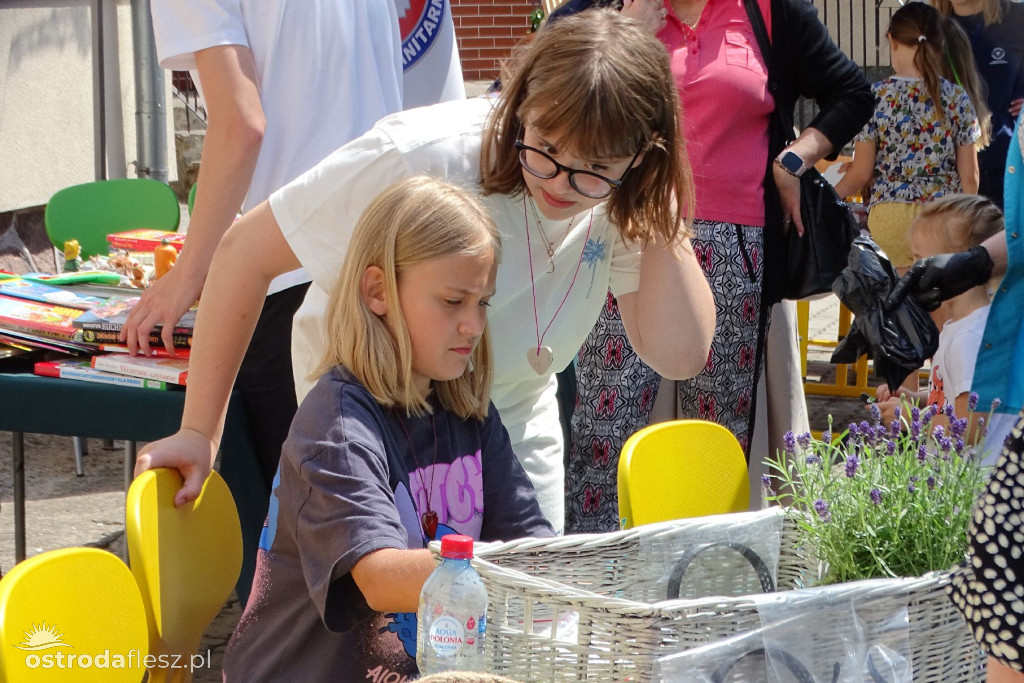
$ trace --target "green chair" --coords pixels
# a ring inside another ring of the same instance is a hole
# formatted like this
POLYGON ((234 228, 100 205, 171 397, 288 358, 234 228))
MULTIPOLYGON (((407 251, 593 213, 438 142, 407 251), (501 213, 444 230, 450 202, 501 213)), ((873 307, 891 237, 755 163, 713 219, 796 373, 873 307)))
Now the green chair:
POLYGON ((55 193, 46 205, 44 221, 47 233, 54 246, 62 250, 65 242, 74 239, 79 241, 82 259, 108 253, 107 234, 142 228, 176 231, 180 220, 180 209, 176 197, 170 187, 156 180, 144 178, 132 178, 90 182, 68 187, 55 193))

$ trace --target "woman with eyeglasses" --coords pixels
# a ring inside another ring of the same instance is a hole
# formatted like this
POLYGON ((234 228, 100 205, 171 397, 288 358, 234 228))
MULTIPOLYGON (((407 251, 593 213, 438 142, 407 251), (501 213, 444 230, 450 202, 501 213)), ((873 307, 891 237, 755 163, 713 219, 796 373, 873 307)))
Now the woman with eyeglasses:
MULTIPOLYGON (((180 432, 148 446, 140 456, 138 470, 173 465, 187 477, 177 503, 195 498, 216 452, 230 387, 269 277, 302 264, 315 281, 296 319, 292 348, 300 396, 310 387, 306 375, 322 357, 322 309, 357 218, 376 194, 399 179, 423 173, 478 191, 503 236, 503 253, 489 315, 495 356, 493 400, 510 435, 514 451, 534 483, 543 512, 557 530, 563 523, 563 459, 554 373, 569 364, 599 315, 609 288, 617 295, 629 338, 640 355, 664 376, 683 378, 696 374, 704 365, 714 327, 714 309, 710 292, 692 251, 681 216, 693 194, 679 133, 678 100, 664 47, 638 23, 604 10, 569 20, 540 33, 509 74, 499 98, 467 100, 411 110, 381 120, 372 131, 346 145, 242 218, 226 235, 216 255, 201 302, 191 356, 189 389, 180 432)), ((457 471, 436 484, 443 496, 464 497, 457 471)), ((464 293, 451 291, 451 306, 457 306, 464 293)))

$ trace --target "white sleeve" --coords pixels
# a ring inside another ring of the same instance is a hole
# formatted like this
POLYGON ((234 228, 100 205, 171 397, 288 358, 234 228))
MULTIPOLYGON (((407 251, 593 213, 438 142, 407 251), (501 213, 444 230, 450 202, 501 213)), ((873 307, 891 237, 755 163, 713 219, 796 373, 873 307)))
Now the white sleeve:
POLYGON ((953 403, 958 396, 971 390, 972 383, 978 352, 981 347, 983 329, 968 328, 961 331, 951 343, 945 354, 945 366, 943 370, 943 390, 948 402, 953 403))
POLYGON ((330 291, 338 275, 357 220, 368 205, 384 188, 409 175, 402 155, 388 135, 381 128, 376 128, 340 148, 294 181, 273 193, 270 198, 270 208, 289 246, 317 285, 326 292, 330 291))
POLYGON ((240 0, 150 0, 156 46, 159 63, 163 68, 173 70, 195 70, 194 52, 211 47, 225 45, 249 45, 240 7, 240 0))
POLYGON ((617 234, 614 241, 610 272, 609 287, 616 297, 639 290, 640 276, 641 254, 639 245, 633 242, 627 243, 617 234))

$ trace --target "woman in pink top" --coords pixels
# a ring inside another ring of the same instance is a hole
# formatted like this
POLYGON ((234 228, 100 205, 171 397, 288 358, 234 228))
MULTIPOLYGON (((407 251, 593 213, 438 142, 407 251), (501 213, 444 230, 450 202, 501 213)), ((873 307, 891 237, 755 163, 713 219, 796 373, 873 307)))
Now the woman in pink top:
MULTIPOLYGON (((758 0, 752 5, 763 17, 771 38, 770 75, 743 0, 662 0, 667 21, 657 34, 670 52, 683 107, 683 130, 693 170, 696 206, 692 221, 695 252, 715 294, 717 323, 713 345, 704 371, 693 380, 678 382, 679 417, 708 419, 728 427, 738 438, 749 458, 757 382, 762 373, 765 339, 771 304, 778 301, 770 274, 772 251, 786 229, 803 229, 799 216, 799 175, 821 158, 836 153, 860 128, 873 110, 869 85, 858 67, 837 48, 807 0, 758 0), (821 111, 790 145, 772 113, 777 105, 792 113, 798 96, 813 98, 821 111)), ((596 532, 618 529, 616 478, 618 453, 627 437, 646 425, 662 379, 630 349, 612 296, 577 359, 578 396, 572 418, 566 493, 566 532, 596 532)))

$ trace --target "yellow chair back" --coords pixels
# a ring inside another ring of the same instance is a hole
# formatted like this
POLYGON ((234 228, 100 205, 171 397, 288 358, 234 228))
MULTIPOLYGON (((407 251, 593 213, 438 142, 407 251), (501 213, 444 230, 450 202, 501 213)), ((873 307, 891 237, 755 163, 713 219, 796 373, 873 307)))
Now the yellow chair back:
POLYGON ((148 651, 146 616, 140 592, 128 567, 116 555, 94 548, 66 548, 43 553, 16 564, 0 582, 0 680, 10 683, 72 681, 76 683, 141 681, 145 671, 144 661, 148 651))
MULTIPOLYGON (((145 472, 133 481, 127 495, 126 534, 132 570, 141 591, 149 626, 151 652, 155 655, 178 655, 186 663, 197 653, 203 633, 225 603, 239 575, 242 558, 241 530, 236 507, 227 485, 217 472, 211 472, 196 502, 175 508, 173 500, 183 481, 176 469, 158 469, 145 472)), ((161 668, 159 661, 150 671, 150 681, 190 681, 192 676, 188 669, 161 668)))
POLYGON ((675 519, 741 511, 749 507, 749 484, 746 461, 741 447, 733 434, 719 424, 700 420, 678 420, 651 425, 633 434, 624 445, 618 463, 618 493, 620 521, 622 528, 675 519))

